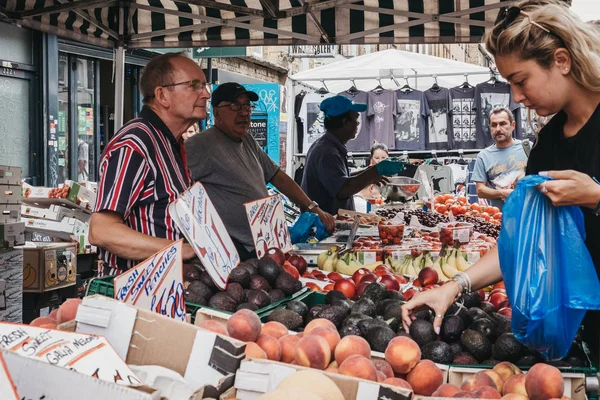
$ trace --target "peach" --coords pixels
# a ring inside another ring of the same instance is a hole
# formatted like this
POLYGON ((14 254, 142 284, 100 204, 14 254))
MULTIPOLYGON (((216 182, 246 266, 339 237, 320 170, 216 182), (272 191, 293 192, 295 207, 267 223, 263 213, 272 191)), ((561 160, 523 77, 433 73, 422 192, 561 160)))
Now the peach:
POLYGON ((486 371, 482 371, 487 375, 492 378, 496 386, 497 391, 502 392, 502 389, 504 382, 502 378, 496 371, 492 370, 484 370, 486 371))
POLYGON ((382 382, 381 383, 399 387, 404 388, 411 390, 413 390, 412 385, 411 387, 410 383, 403 379, 399 378, 391 377, 393 378, 388 378, 386 379, 382 382))
POLYGON ((331 359, 331 350, 327 341, 327 340, 320 336, 316 335, 309 335, 300 339, 296 345, 294 356, 294 360, 297 365, 323 370, 328 367, 331 359))
POLYGON ((367 341, 363 338, 359 336, 353 335, 349 335, 341 339, 336 347, 334 354, 335 360, 340 366, 344 362, 347 357, 354 355, 361 355, 365 357, 370 358, 371 350, 369 345, 367 341))
POLYGON ((228 320, 226 325, 229 336, 242 341, 248 342, 252 342, 256 341, 261 331, 261 322, 258 316, 253 311, 246 309, 242 309, 233 314, 228 320))
POLYGON ((265 351, 259 346, 256 343, 252 342, 248 342, 245 348, 245 352, 246 358, 248 358, 267 359, 267 355, 265 351))
POLYGON ((261 330, 261 334, 269 335, 277 339, 279 339, 284 336, 289 334, 288 329, 282 323, 274 321, 270 321, 263 325, 261 330))
POLYGON ((533 400, 547 400, 553 398, 559 398, 563 396, 564 390, 564 383, 562 375, 558 368, 547 364, 537 363, 526 373, 525 386, 528 397, 533 400))
POLYGON ((39 317, 33 320, 32 320, 30 324, 31 326, 40 327, 45 324, 52 324, 57 325, 57 320, 54 319, 50 317, 39 317))
POLYGON ((322 337, 326 339, 330 346, 332 353, 332 357, 334 356, 334 352, 340 340, 340 336, 337 329, 332 329, 321 326, 314 329, 310 332, 310 335, 317 335, 322 337))
POLYGON ((454 396, 455 394, 460 392, 460 389, 456 386, 452 384, 442 384, 432 395, 432 397, 444 397, 448 398, 454 396))
POLYGON ((377 381, 377 371, 371 360, 363 356, 359 355, 354 355, 345 359, 343 363, 339 367, 339 372, 340 374, 373 381, 377 381))
POLYGON ((385 351, 385 359, 396 373, 405 374, 410 372, 421 358, 421 352, 417 343, 409 337, 401 336, 397 336, 390 341, 385 351))
POLYGON ((75 319, 77 312, 78 307, 82 300, 77 298, 72 298, 74 299, 69 299, 64 302, 59 308, 57 313, 57 317, 58 325, 75 319))
POLYGON ((313 329, 317 328, 318 327, 326 327, 332 329, 337 330, 336 326, 330 321, 326 319, 322 318, 318 318, 309 322, 306 326, 303 332, 305 336, 309 335, 313 329))
POLYGON ((415 394, 427 396, 431 396, 443 383, 444 376, 442 371, 430 360, 420 360, 415 366, 407 375, 407 381, 412 387, 415 394))
POLYGON ((213 320, 203 320, 197 325, 201 328, 218 334, 229 336, 225 324, 219 321, 213 320))
POLYGON ((339 368, 337 367, 333 367, 331 366, 329 367, 324 371, 336 374, 339 374, 339 368))
POLYGON ((53 309, 55 310, 52 310, 48 316, 49 317, 54 319, 57 320, 58 313, 58 309, 53 309))
POLYGON ((375 360, 372 360, 373 363, 376 369, 381 372, 387 377, 385 378, 390 378, 394 377, 394 372, 391 366, 387 361, 379 359, 375 360))
POLYGON ((503 361, 493 367, 493 371, 495 371, 501 377, 504 382, 511 376, 517 374, 521 374, 522 372, 517 366, 512 363, 505 361, 503 361))
POLYGON ((497 389, 496 383, 494 381, 489 375, 485 374, 485 371, 479 371, 461 384, 461 390, 468 391, 473 391, 481 387, 488 386, 497 389))
POLYGON ((289 334, 279 338, 279 342, 282 352, 281 361, 287 363, 291 363, 294 359, 294 353, 296 345, 301 338, 296 335, 289 334))
POLYGON ((57 324, 53 323, 46 323, 38 326, 39 328, 46 329, 57 329, 57 324))
POLYGON ((280 361, 282 353, 282 350, 278 340, 273 337, 268 335, 260 334, 255 343, 264 350, 267 355, 267 359, 275 361, 280 361))
POLYGON ((499 392, 495 389, 491 387, 487 386, 485 386, 477 389, 471 392, 474 398, 481 399, 499 399, 502 397, 499 392))
POLYGON ((472 392, 464 391, 460 391, 458 392, 451 397, 456 398, 474 398, 474 396, 470 393, 472 392))
POLYGON ((377 376, 377 382, 381 383, 382 382, 387 378, 381 371, 377 370, 376 372, 377 376))
POLYGON ((505 395, 500 399, 505 400, 529 400, 529 398, 528 397, 521 394, 514 393, 510 393, 505 395))
POLYGON ((529 397, 528 396, 525 386, 526 374, 517 374, 510 377, 506 380, 504 384, 502 393, 503 395, 510 394, 515 393, 513 394, 518 394, 529 397))

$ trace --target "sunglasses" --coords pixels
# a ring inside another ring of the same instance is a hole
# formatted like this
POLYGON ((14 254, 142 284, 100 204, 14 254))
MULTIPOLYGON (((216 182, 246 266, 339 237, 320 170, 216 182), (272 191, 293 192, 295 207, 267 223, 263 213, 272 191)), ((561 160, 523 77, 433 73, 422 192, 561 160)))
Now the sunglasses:
POLYGON ((497 18, 495 22, 495 26, 494 30, 498 33, 506 29, 515 21, 518 16, 522 14, 528 19, 529 23, 537 27, 547 33, 552 34, 552 32, 546 28, 531 19, 529 14, 523 11, 517 6, 513 6, 511 7, 505 7, 501 8, 497 18))

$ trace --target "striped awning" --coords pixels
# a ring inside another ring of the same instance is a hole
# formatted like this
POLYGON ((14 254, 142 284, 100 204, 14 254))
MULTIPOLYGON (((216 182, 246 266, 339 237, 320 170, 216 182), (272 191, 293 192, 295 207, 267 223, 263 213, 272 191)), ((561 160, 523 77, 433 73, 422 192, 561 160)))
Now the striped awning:
POLYGON ((312 44, 389 44, 478 42, 486 29, 492 27, 500 7, 510 5, 511 1, 493 0, 238 0, 194 0, 184 1, 150 0, 118 1, 94 0, 0 0, 0 18, 23 26, 106 47, 151 48, 178 47, 287 45, 312 44))

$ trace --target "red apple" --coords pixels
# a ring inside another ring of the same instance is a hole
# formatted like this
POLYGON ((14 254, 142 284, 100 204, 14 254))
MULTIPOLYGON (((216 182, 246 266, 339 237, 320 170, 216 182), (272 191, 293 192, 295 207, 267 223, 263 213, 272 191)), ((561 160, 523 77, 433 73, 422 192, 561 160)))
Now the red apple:
POLYGON ((494 289, 490 292, 490 296, 496 293, 502 293, 506 295, 507 293, 505 289, 501 288, 496 288, 498 289, 494 289))
POLYGON ((334 286, 334 290, 340 291, 341 292, 349 299, 353 298, 355 295, 356 291, 356 287, 353 281, 349 279, 343 279, 336 282, 335 282, 334 286))
POLYGON ((393 290, 397 291, 401 288, 398 282, 393 275, 389 274, 387 274, 379 277, 376 281, 377 283, 381 283, 385 286, 387 290, 393 290))
POLYGON ((366 268, 359 268, 352 276, 352 280, 354 281, 355 285, 359 283, 360 283, 361 276, 372 272, 368 269, 366 268))
POLYGON ((489 300, 496 309, 499 309, 500 304, 508 299, 507 295, 503 293, 495 293, 491 295, 489 300))
POLYGON ((412 283, 413 286, 416 287, 422 287, 421 282, 417 279, 415 279, 412 283))
POLYGON ((508 318, 512 319, 512 308, 508 307, 504 307, 499 310, 498 313, 507 317, 508 318))
POLYGON ((355 296, 358 297, 360 297, 363 293, 365 289, 371 282, 361 282, 356 288, 355 296))
POLYGON ((480 294, 481 301, 485 301, 486 294, 484 290, 482 289, 478 291, 479 296, 480 294))
POLYGON ((378 277, 385 274, 391 274, 392 272, 390 268, 386 265, 384 264, 382 264, 378 266, 373 270, 373 272, 378 277))
POLYGON ((500 309, 508 307, 509 309, 511 306, 509 300, 505 300, 500 303, 497 308, 498 308, 499 311, 500 309))
POLYGON ((401 286, 408 283, 408 281, 404 276, 395 274, 393 275, 401 286))
POLYGON ((409 301, 416 293, 415 289, 411 289, 413 288, 409 289, 404 292, 403 291, 403 296, 405 299, 405 300, 409 301))
POLYGON ((313 274, 313 276, 314 278, 321 281, 325 281, 327 279, 327 275, 326 275, 322 273, 317 273, 313 274))
POLYGON ((434 284, 438 282, 439 278, 437 271, 430 267, 425 267, 420 271, 418 275, 418 279, 422 285, 423 286, 433 285, 434 284))
POLYGON ((306 261, 303 256, 297 255, 291 255, 288 260, 299 272, 301 275, 308 267, 308 265, 306 261))
POLYGON ((299 273, 298 269, 297 269, 288 261, 284 261, 283 266, 282 266, 284 270, 294 277, 297 281, 298 280, 300 276, 299 273))
POLYGON ((323 292, 323 290, 315 283, 312 282, 308 282, 304 285, 313 291, 318 292, 323 292))
POLYGON ((493 285, 492 289, 499 289, 497 288, 505 289, 505 285, 503 281, 502 281, 498 283, 497 283, 494 285, 493 285))
POLYGON ((327 274, 328 278, 334 281, 334 282, 345 278, 339 273, 337 272, 329 272, 331 273, 327 274))
POLYGON ((264 257, 267 257, 272 259, 276 262, 281 266, 284 263, 285 259, 285 255, 281 249, 274 247, 268 249, 264 257))
POLYGON ((379 277, 373 274, 365 274, 360 278, 360 282, 358 283, 367 282, 375 282, 378 278, 379 277))
POLYGON ((325 286, 323 290, 327 292, 332 291, 330 290, 334 290, 334 283, 330 283, 325 286))

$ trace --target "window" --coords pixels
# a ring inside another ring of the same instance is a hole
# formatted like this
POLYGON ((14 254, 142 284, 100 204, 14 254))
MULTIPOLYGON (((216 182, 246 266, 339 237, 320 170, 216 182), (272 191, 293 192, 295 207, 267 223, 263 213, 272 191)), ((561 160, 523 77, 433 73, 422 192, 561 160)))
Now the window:
POLYGON ((250 52, 253 56, 261 58, 263 57, 263 47, 261 46, 254 46, 250 47, 250 52))

